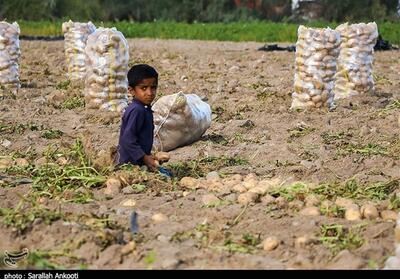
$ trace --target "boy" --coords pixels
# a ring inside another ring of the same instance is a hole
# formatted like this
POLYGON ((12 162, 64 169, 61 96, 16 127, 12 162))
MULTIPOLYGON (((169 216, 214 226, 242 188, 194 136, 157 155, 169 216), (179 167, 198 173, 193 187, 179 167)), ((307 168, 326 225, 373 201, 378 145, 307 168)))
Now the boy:
POLYGON ((123 115, 120 133, 118 149, 118 165, 130 163, 136 165, 146 165, 149 169, 154 170, 158 167, 158 163, 151 154, 152 145, 153 145, 154 132, 153 113, 151 109, 151 104, 155 98, 158 85, 158 74, 154 68, 146 64, 132 66, 128 73, 128 91, 134 98, 133 102, 128 106, 123 115))

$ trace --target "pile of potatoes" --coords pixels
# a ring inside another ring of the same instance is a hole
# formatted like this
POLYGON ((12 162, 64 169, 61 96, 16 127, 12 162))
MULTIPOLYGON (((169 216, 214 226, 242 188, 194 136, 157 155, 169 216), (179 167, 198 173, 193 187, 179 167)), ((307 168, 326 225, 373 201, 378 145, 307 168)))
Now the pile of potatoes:
POLYGON ((86 74, 85 57, 85 49, 88 36, 96 30, 95 25, 91 22, 86 23, 72 22, 71 20, 62 24, 62 31, 64 35, 64 46, 66 59, 67 69, 67 74, 69 79, 73 81, 78 81, 84 79, 86 74))
POLYGON ((364 23, 350 25, 346 23, 339 26, 335 29, 340 33, 341 39, 341 48, 338 60, 338 67, 336 77, 335 90, 334 88, 335 99, 345 98, 361 94, 373 93, 374 89, 374 82, 372 72, 374 49, 378 36, 378 30, 376 22, 366 24, 364 23))
POLYGON ((295 91, 292 95, 292 109, 301 108, 310 108, 331 107, 333 103, 334 97, 333 93, 337 63, 337 58, 339 54, 340 38, 339 32, 331 29, 317 29, 300 26, 298 30, 298 40, 296 46, 295 75, 295 79, 294 83, 295 91))
POLYGON ((5 90, 16 94, 20 86, 19 73, 19 66, 20 50, 19 39, 20 29, 18 23, 14 22, 13 25, 3 21, 0 24, 0 97, 5 90))
POLYGON ((86 56, 86 73, 84 94, 87 108, 92 108, 103 109, 111 111, 122 112, 128 106, 128 82, 127 77, 129 57, 129 47, 127 42, 122 33, 115 28, 99 28, 89 36, 85 50, 86 56))

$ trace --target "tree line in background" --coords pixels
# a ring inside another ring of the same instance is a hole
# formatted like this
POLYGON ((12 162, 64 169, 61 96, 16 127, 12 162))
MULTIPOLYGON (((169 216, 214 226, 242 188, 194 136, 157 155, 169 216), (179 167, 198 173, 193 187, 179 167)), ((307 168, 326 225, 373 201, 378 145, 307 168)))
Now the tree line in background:
MULTIPOLYGON (((146 22, 158 20, 162 21, 193 22, 228 22, 252 20, 295 21, 299 19, 292 7, 293 0, 0 0, 0 19, 13 20, 52 20, 63 19, 105 21, 119 21, 124 20, 142 22, 146 22)), ((302 3, 310 5, 310 9, 319 8, 318 19, 322 20, 339 22, 348 21, 375 20, 398 20, 397 10, 400 0, 315 0, 302 3)))

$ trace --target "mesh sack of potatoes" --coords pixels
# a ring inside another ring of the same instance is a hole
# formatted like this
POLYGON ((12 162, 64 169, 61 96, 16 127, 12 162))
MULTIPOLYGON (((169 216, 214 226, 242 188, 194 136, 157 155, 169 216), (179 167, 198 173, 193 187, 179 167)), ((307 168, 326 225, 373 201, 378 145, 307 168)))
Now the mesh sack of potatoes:
POLYGON ((195 94, 185 94, 179 91, 179 93, 162 97, 154 104, 152 108, 154 112, 154 120, 155 128, 153 149, 156 151, 169 151, 181 146, 190 144, 200 139, 201 137, 211 125, 211 108, 206 102, 202 101, 200 97, 195 94))
POLYGON ((79 81, 84 79, 86 74, 85 57, 85 49, 88 36, 96 30, 95 25, 91 22, 86 23, 72 22, 71 20, 62 24, 62 31, 64 35, 64 46, 66 59, 67 69, 67 74, 70 80, 75 81, 79 81))
POLYGON ((360 94, 371 93, 374 91, 374 82, 372 72, 374 49, 378 36, 378 30, 375 22, 366 24, 364 23, 350 25, 346 23, 339 26, 335 29, 341 34, 341 48, 338 60, 338 67, 334 92, 335 94, 335 99, 346 98, 360 94))
POLYGON ((337 59, 339 52, 340 37, 339 33, 334 30, 328 29, 316 29, 300 26, 298 30, 298 40, 296 46, 295 73, 294 84, 295 91, 292 95, 292 109, 303 108, 310 108, 331 107, 333 103, 334 76, 336 71, 337 59))
POLYGON ((122 33, 115 28, 99 28, 89 36, 85 50, 86 56, 86 63, 87 71, 85 79, 85 89, 84 91, 86 108, 94 108, 120 112, 124 111, 128 104, 128 82, 127 77, 129 57, 129 47, 127 42, 122 33))
POLYGON ((13 25, 3 21, 0 24, 0 96, 6 92, 10 92, 16 94, 20 86, 19 73, 19 66, 20 50, 19 39, 20 29, 18 23, 14 22, 13 25))

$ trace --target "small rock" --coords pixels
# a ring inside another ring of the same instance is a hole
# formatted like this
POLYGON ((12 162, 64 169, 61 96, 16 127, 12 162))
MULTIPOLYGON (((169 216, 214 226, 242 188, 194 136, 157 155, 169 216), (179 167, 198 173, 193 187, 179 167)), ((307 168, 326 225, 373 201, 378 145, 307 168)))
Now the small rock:
POLYGON ((198 188, 198 183, 197 179, 190 177, 184 177, 180 180, 179 184, 181 187, 191 189, 193 190, 198 188))
POLYGON ((104 190, 104 194, 112 196, 118 194, 120 191, 122 187, 120 180, 115 178, 109 178, 106 182, 106 187, 104 190))
POLYGON ((251 128, 255 126, 254 122, 251 120, 246 120, 244 123, 239 126, 239 127, 246 128, 251 128))
POLYGON ((43 223, 43 219, 41 218, 36 218, 32 224, 33 226, 34 227, 42 223, 43 223))
POLYGON ((10 147, 12 143, 10 143, 12 142, 6 139, 5 138, 2 142, 2 146, 6 148, 10 147))
POLYGON ((338 253, 338 254, 327 267, 329 269, 343 269, 347 270, 352 269, 360 269, 364 264, 363 260, 360 257, 356 256, 347 250, 344 250, 338 253))
POLYGON ((307 207, 316 206, 318 206, 320 203, 320 201, 318 197, 312 194, 310 195, 308 195, 305 199, 305 203, 307 207))
POLYGON ((319 208, 313 206, 311 207, 307 207, 300 211, 300 215, 307 216, 320 216, 320 213, 319 208))
POLYGON ((156 223, 162 223, 168 221, 168 217, 164 214, 161 213, 157 213, 153 215, 151 219, 156 223))
POLYGON ((190 193, 189 191, 183 191, 182 196, 184 197, 186 197, 191 194, 190 193))
POLYGON ((353 204, 353 205, 347 207, 346 211, 345 212, 345 219, 349 221, 356 221, 361 220, 361 213, 359 209, 358 205, 353 204))
POLYGON ((386 261, 384 269, 387 270, 400 270, 400 258, 395 257, 391 257, 386 261))
POLYGON ((281 197, 277 197, 275 200, 275 204, 280 208, 285 208, 287 205, 287 200, 283 197, 279 196, 281 197))
POLYGON ((264 240, 263 245, 263 249, 266 251, 270 251, 274 250, 278 247, 280 242, 278 238, 273 236, 272 237, 268 237, 268 238, 264 240))
POLYGON ((209 181, 219 181, 220 179, 220 177, 217 171, 211 171, 213 172, 209 172, 206 176, 206 180, 209 181))
POLYGON ((312 169, 316 166, 315 165, 313 162, 305 160, 303 160, 300 162, 300 166, 301 165, 307 169, 311 170, 312 169))
POLYGON ((240 67, 236 65, 235 65, 229 68, 230 73, 231 72, 235 72, 241 69, 240 68, 240 67))
POLYGON ((128 187, 124 187, 122 190, 122 193, 126 195, 134 194, 135 192, 135 190, 130 186, 126 186, 128 187))
POLYGON ((207 194, 202 197, 202 201, 203 205, 207 206, 214 205, 220 202, 220 199, 214 195, 212 194, 207 194))
POLYGON ((157 240, 163 243, 169 243, 170 238, 164 235, 159 235, 157 238, 157 240))
POLYGON ((34 164, 35 164, 36 167, 40 167, 44 165, 48 164, 48 161, 46 157, 42 157, 38 159, 37 159, 34 164))
POLYGON ((304 206, 304 202, 303 202, 299 200, 295 200, 288 203, 289 210, 290 209, 295 210, 301 210, 304 206))
POLYGON ((381 214, 381 218, 386 221, 392 220, 395 221, 397 220, 398 216, 397 212, 390 210, 385 210, 380 213, 381 214))
POLYGON ((375 219, 379 217, 379 213, 377 209, 374 205, 370 204, 366 204, 361 207, 361 213, 364 218, 371 220, 375 219))
POLYGON ((129 254, 133 252, 136 248, 136 243, 133 241, 130 242, 124 246, 123 246, 121 250, 121 254, 124 255, 124 256, 129 254))
POLYGON ((237 199, 237 195, 234 193, 227 195, 224 199, 229 202, 235 202, 237 199))
POLYGON ((29 166, 29 163, 27 159, 23 158, 18 158, 15 160, 15 164, 20 167, 24 167, 29 166))
POLYGON ((161 264, 161 268, 164 269, 175 269, 179 266, 180 262, 180 260, 173 258, 167 258, 169 259, 164 259, 161 264))
POLYGON ((362 126, 360 129, 360 136, 365 136, 370 134, 371 132, 370 133, 370 128, 367 126, 362 126))
POLYGON ((274 203, 275 202, 275 198, 272 196, 268 194, 264 196, 261 199, 261 203, 266 206, 267 206, 274 203))
POLYGON ((128 199, 122 202, 121 203, 122 206, 127 207, 135 207, 136 203, 135 200, 131 199, 128 199))
POLYGON ((239 204, 241 204, 246 205, 257 201, 259 195, 255 193, 248 192, 239 195, 237 201, 238 199, 239 204))

